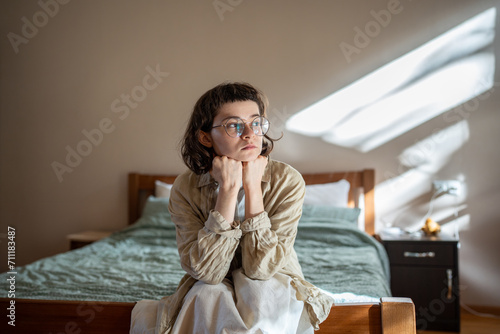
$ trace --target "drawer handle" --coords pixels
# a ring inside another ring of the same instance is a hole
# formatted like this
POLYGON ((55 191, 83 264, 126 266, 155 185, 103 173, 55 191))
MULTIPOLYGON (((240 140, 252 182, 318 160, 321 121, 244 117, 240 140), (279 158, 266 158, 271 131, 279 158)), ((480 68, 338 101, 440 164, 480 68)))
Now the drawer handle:
POLYGON ((451 269, 447 269, 447 282, 448 288, 447 295, 447 299, 450 300, 452 299, 452 282, 453 278, 452 271, 451 269))
POLYGON ((410 252, 406 251, 408 252, 404 252, 404 257, 415 258, 434 258, 435 256, 435 252, 410 252))

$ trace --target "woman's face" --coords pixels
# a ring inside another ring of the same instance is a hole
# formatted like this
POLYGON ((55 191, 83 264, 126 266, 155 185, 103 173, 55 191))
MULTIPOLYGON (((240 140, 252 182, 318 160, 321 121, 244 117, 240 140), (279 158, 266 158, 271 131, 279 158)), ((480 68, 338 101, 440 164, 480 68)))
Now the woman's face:
POLYGON ((218 156, 225 156, 240 161, 253 161, 259 156, 262 150, 262 137, 255 134, 250 126, 250 122, 256 117, 260 116, 258 105, 253 101, 238 101, 224 104, 220 109, 213 122, 213 126, 223 125, 229 117, 238 117, 247 123, 241 136, 237 137, 230 137, 226 132, 224 126, 213 128, 207 133, 202 132, 200 136, 200 141, 204 146, 212 147, 218 156))

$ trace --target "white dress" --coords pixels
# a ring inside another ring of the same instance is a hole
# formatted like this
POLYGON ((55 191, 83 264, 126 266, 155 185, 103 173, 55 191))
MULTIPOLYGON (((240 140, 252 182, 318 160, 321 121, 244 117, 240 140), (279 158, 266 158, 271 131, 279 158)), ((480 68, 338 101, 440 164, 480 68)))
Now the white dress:
POLYGON ((177 318, 171 333, 176 334, 194 333, 199 334, 226 334, 239 333, 280 334, 313 333, 313 328, 304 309, 304 303, 295 299, 295 290, 290 283, 291 277, 278 273, 272 278, 265 281, 253 280, 244 275, 241 269, 233 271, 233 283, 227 279, 216 285, 211 285, 198 281, 184 299, 183 306, 177 318))

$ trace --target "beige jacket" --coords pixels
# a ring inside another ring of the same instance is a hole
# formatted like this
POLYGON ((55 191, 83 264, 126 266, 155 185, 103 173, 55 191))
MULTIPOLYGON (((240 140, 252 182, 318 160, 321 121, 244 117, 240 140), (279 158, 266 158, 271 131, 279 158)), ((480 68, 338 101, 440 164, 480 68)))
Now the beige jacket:
POLYGON ((157 317, 157 329, 159 333, 168 333, 172 326, 182 305, 182 301, 184 297, 197 280, 212 284, 218 284, 234 269, 242 267, 246 275, 252 279, 267 280, 278 272, 288 275, 293 279, 292 284, 296 287, 298 300, 304 301, 312 323, 315 328, 328 316, 333 300, 310 283, 305 281, 293 246, 297 232, 297 227, 302 211, 302 207, 305 191, 305 184, 300 173, 285 163, 269 160, 262 179, 262 186, 265 212, 242 222, 228 222, 215 210, 217 184, 210 174, 197 175, 189 171, 177 177, 171 190, 169 207, 177 232, 177 243, 182 267, 187 273, 180 282, 177 290, 173 295, 162 298, 157 317))

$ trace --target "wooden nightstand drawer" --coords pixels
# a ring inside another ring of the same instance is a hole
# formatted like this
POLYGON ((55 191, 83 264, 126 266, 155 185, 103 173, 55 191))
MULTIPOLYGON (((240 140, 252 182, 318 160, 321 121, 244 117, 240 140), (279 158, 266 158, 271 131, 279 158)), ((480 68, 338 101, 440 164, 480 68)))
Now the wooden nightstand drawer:
POLYGON ((92 243, 99 240, 109 236, 113 232, 105 231, 86 231, 84 232, 76 233, 68 235, 67 238, 70 242, 70 250, 72 250, 83 247, 92 243))
POLYGON ((391 264, 408 265, 435 265, 452 266, 454 265, 456 244, 446 243, 406 242, 402 243, 398 242, 388 242, 386 245, 386 249, 388 253, 391 264))

